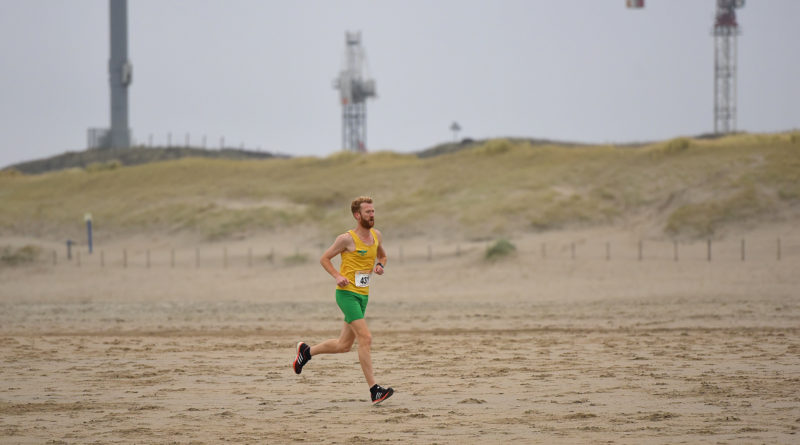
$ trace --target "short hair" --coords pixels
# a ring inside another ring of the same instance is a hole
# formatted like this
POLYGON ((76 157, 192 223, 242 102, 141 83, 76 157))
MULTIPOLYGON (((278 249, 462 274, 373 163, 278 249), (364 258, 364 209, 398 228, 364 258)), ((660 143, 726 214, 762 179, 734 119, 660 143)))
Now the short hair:
POLYGON ((372 198, 368 196, 361 196, 352 201, 351 206, 351 213, 355 214, 360 212, 360 208, 362 203, 368 203, 372 204, 373 202, 372 198))

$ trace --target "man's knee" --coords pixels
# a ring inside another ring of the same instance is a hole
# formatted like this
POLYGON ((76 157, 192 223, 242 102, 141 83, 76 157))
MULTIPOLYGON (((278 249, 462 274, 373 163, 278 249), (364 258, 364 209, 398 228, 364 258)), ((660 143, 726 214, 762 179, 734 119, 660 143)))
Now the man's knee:
POLYGON ((361 333, 362 334, 358 335, 358 339, 359 345, 365 346, 367 347, 371 346, 372 339, 372 335, 369 331, 361 333))
POLYGON ((349 342, 341 342, 337 343, 336 352, 339 353, 345 353, 350 351, 352 347, 353 342, 351 341, 349 342))
POLYGON ((359 342, 359 346, 370 346, 372 341, 372 336, 366 324, 363 319, 359 319, 361 320, 356 320, 351 323, 351 326, 355 335, 355 339, 359 342))

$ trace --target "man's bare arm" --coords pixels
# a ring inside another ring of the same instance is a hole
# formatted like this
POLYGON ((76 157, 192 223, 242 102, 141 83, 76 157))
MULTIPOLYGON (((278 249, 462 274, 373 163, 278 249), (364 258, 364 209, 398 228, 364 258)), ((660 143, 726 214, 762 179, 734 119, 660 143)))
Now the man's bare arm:
POLYGON ((378 263, 381 265, 376 264, 374 270, 376 274, 381 275, 384 273, 384 268, 387 261, 387 257, 385 249, 383 247, 382 234, 376 229, 374 229, 377 236, 379 244, 378 245, 376 258, 378 263))
POLYGON ((339 235, 334 242, 322 255, 320 259, 320 263, 325 270, 335 279, 339 287, 345 287, 349 283, 348 279, 340 274, 333 264, 331 260, 336 256, 347 250, 349 243, 353 242, 352 237, 345 233, 346 234, 339 235))

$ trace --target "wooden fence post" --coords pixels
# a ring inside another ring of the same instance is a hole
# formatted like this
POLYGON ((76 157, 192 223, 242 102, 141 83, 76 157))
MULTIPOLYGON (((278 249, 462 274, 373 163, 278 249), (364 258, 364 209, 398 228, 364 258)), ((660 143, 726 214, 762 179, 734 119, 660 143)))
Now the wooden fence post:
POLYGON ((744 237, 741 241, 741 261, 744 262, 745 260, 745 255, 746 257, 745 250, 746 246, 745 245, 745 240, 744 237))

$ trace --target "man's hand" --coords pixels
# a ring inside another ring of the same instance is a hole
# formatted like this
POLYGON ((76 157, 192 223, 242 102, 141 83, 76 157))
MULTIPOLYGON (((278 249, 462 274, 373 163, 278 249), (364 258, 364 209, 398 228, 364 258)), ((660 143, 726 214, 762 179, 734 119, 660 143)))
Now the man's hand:
POLYGON ((374 272, 379 275, 383 275, 384 271, 384 267, 379 263, 375 265, 374 272))
POLYGON ((336 279, 337 285, 340 287, 345 287, 349 284, 349 280, 345 277, 341 275, 337 275, 339 276, 336 279))

